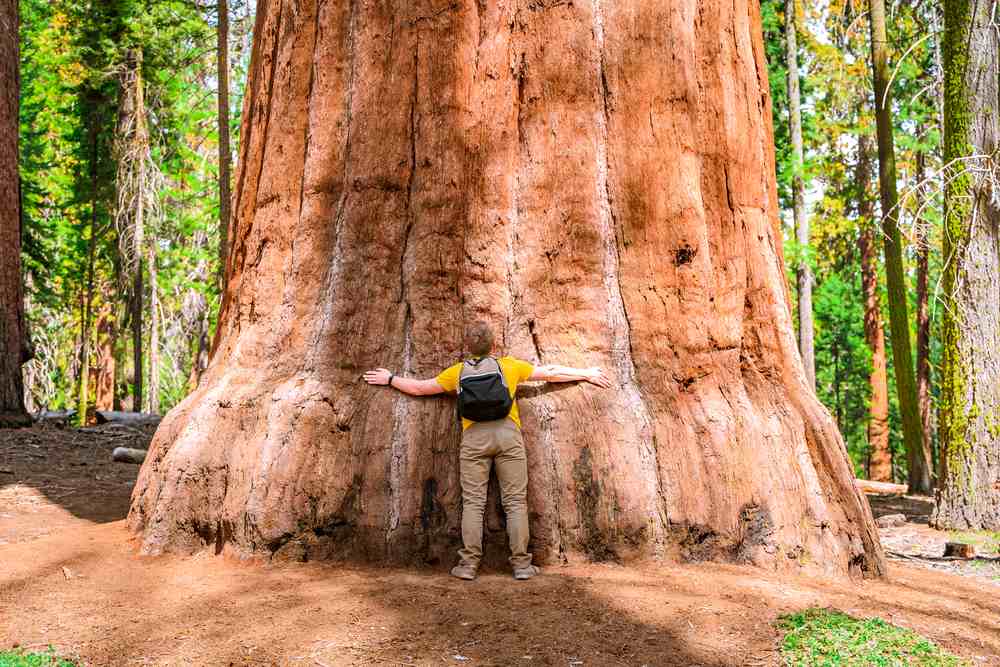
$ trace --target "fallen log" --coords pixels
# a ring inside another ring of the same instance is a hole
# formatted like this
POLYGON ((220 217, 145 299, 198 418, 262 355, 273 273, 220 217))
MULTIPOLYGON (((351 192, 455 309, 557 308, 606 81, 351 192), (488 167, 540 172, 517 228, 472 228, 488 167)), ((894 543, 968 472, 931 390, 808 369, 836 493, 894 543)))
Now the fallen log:
POLYGON ((931 554, 911 554, 889 550, 884 551, 890 558, 894 558, 935 563, 935 562, 946 563, 956 561, 979 561, 996 562, 1000 563, 1000 556, 989 556, 980 554, 976 554, 969 558, 954 556, 938 556, 931 554))
POLYGON ((158 414, 117 411, 95 411, 96 424, 116 423, 133 424, 152 424, 159 423, 162 417, 158 414))
POLYGON ((907 523, 907 519, 905 515, 896 513, 898 514, 892 514, 881 516, 876 519, 876 524, 881 528, 886 528, 899 527, 904 525, 907 523))
POLYGON ((34 418, 36 422, 40 424, 57 425, 65 425, 76 417, 76 410, 70 410, 54 411, 44 410, 36 414, 34 418))
POLYGON ((148 451, 144 449, 136 449, 124 447, 118 447, 113 450, 112 457, 112 461, 119 462, 137 464, 142 464, 148 451))
POLYGON ((908 489, 907 485, 882 482, 878 482, 869 480, 855 479, 855 484, 858 489, 864 493, 883 495, 901 495, 906 493, 908 489))

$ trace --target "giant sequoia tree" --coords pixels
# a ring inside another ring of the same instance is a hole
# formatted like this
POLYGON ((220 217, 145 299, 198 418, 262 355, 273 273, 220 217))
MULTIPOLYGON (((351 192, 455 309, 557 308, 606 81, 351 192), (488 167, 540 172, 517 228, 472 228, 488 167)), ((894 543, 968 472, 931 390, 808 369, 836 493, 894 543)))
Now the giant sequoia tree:
POLYGON ((22 425, 31 423, 24 407, 21 365, 25 359, 27 347, 25 338, 20 253, 21 222, 18 156, 19 94, 18 4, 16 0, 0 0, 0 427, 22 425))
POLYGON ((426 377, 458 358, 463 319, 485 317, 497 324, 506 351, 532 360, 606 366, 618 382, 610 392, 582 386, 528 393, 522 404, 532 476, 528 492, 535 552, 543 561, 583 554, 599 559, 658 553, 843 572, 882 573, 883 559, 867 504, 855 489, 842 438, 805 379, 791 322, 778 227, 768 89, 757 3, 747 2, 418 2, 273 2, 260 2, 243 122, 225 295, 212 360, 197 389, 164 419, 135 488, 129 522, 146 552, 204 548, 281 558, 351 557, 384 560, 450 560, 459 536, 458 432, 453 403, 440 399, 417 400, 363 384, 359 375, 373 366, 426 377))

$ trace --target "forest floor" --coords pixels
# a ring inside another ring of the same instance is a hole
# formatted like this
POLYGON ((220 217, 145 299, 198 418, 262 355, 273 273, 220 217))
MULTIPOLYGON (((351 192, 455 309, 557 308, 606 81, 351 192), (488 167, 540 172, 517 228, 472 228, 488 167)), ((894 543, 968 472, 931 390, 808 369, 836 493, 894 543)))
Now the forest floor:
MULTIPOLYGON (((855 582, 773 574, 756 568, 717 564, 574 565, 549 568, 535 580, 516 583, 506 572, 488 572, 472 583, 455 580, 435 569, 368 568, 317 563, 250 566, 204 554, 188 557, 138 557, 123 522, 138 467, 109 462, 113 446, 145 443, 151 430, 108 425, 87 430, 40 428, 0 432, 0 651, 17 645, 32 651, 52 646, 58 654, 88 665, 525 665, 597 666, 614 665, 779 665, 777 617, 809 607, 832 607, 859 617, 875 616, 914 630, 977 665, 1000 665, 1000 586, 984 567, 955 567, 954 561, 891 560, 888 581, 855 582)), ((938 556, 948 535, 926 528, 927 499, 873 498, 876 516, 902 510, 912 520, 899 528, 882 529, 888 551, 938 556)))

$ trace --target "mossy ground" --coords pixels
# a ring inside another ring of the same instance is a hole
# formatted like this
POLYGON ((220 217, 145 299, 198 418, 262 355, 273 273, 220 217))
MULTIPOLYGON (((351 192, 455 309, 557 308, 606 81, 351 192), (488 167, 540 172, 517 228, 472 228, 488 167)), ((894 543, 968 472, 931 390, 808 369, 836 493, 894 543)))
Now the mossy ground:
POLYGON ((785 633, 781 645, 783 663, 792 667, 848 667, 852 666, 905 667, 965 667, 970 662, 945 652, 929 640, 912 631, 892 625, 878 618, 859 619, 835 610, 814 608, 781 617, 777 627, 785 633))
POLYGON ((978 553, 986 555, 1000 555, 1000 531, 949 531, 949 538, 951 541, 974 545, 978 553))
POLYGON ((17 650, 10 651, 0 651, 0 667, 75 667, 74 663, 59 657, 54 654, 51 650, 43 653, 30 653, 17 650))

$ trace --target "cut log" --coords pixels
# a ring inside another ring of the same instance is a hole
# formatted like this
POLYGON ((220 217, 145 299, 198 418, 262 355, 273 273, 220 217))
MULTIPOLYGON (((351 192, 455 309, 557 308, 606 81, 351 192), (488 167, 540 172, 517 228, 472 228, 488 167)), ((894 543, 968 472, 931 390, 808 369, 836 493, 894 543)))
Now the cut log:
POLYGON ((946 542, 943 557, 951 557, 971 559, 976 557, 975 549, 973 545, 969 544, 954 542, 946 542))
POLYGON ((864 493, 881 495, 896 494, 902 495, 906 493, 908 488, 907 485, 882 482, 877 482, 869 480, 856 479, 855 484, 859 490, 864 493))
POLYGON ((122 447, 116 447, 112 454, 112 461, 119 462, 137 464, 142 464, 146 458, 147 450, 122 447))

